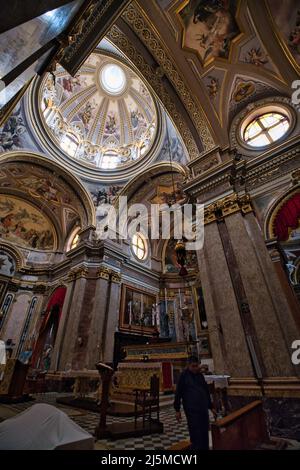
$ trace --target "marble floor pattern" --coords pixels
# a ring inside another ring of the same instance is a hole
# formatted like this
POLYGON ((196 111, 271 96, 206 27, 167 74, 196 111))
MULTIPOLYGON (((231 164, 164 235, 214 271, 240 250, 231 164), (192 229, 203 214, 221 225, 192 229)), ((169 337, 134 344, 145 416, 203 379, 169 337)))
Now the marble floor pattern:
MULTIPOLYGON (((184 415, 181 424, 176 422, 174 410, 172 406, 167 406, 161 409, 160 418, 164 425, 164 433, 141 437, 117 440, 102 439, 95 442, 95 450, 167 450, 174 444, 180 441, 189 439, 186 421, 184 415)), ((56 406, 63 411, 80 426, 93 435, 100 416, 96 413, 66 406, 56 403, 57 393, 34 394, 35 401, 13 404, 0 404, 0 422, 24 411, 35 403, 47 403, 56 406)), ((287 439, 288 445, 287 450, 300 450, 300 442, 287 439)), ((113 423, 123 422, 134 418, 107 417, 107 424, 113 423)), ((210 448, 212 443, 210 434, 210 448)), ((62 394, 59 396, 64 396, 67 394, 62 394)))
MULTIPOLYGON (((189 438, 186 421, 184 417, 180 424, 176 422, 174 410, 172 406, 168 406, 161 409, 160 418, 164 425, 164 433, 135 438, 122 439, 114 441, 107 439, 98 440, 95 444, 95 449, 122 450, 136 450, 140 449, 151 450, 158 450, 167 449, 175 443, 189 438)), ((0 421, 7 418, 15 415, 27 409, 35 403, 48 403, 56 406, 63 411, 80 426, 91 434, 93 434, 99 419, 99 414, 62 405, 56 403, 57 393, 46 393, 35 395, 35 401, 7 405, 0 404, 0 421)), ((134 418, 128 418, 112 417, 108 416, 107 423, 123 422, 134 418)))

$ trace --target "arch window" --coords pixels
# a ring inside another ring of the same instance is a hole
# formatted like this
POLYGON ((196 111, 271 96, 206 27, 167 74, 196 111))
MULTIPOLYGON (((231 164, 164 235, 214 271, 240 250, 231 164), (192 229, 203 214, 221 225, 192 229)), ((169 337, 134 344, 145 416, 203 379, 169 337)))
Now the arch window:
POLYGON ((1 308, 0 313, 0 331, 3 326, 13 299, 13 294, 7 294, 1 308))

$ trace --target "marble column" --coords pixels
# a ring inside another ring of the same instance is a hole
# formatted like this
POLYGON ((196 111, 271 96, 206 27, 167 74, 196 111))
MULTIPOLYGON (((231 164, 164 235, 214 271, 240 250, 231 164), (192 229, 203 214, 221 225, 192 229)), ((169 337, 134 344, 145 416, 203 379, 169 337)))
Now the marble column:
POLYGON ((75 283, 71 298, 69 303, 70 307, 62 339, 62 343, 61 352, 59 358, 59 370, 63 370, 76 367, 76 365, 73 361, 74 352, 76 349, 78 342, 78 326, 80 318, 87 280, 88 269, 83 265, 72 272, 75 278, 75 283))
POLYGON ((121 284, 121 276, 118 272, 112 271, 111 274, 111 280, 109 292, 109 301, 107 310, 107 314, 104 320, 104 326, 102 339, 102 343, 101 347, 103 356, 103 362, 113 363, 115 332, 117 331, 119 320, 119 308, 120 304, 121 284))
POLYGON ((291 362, 291 342, 298 337, 297 328, 288 301, 281 286, 264 242, 260 228, 252 210, 248 196, 238 196, 234 194, 207 207, 205 213, 205 239, 204 248, 198 254, 199 265, 209 326, 210 339, 216 372, 225 372, 236 378, 294 377, 300 373, 291 362))
POLYGON ((263 360, 267 376, 294 376, 300 373, 300 369, 293 366, 291 359, 292 351, 291 346, 293 341, 298 338, 299 333, 285 293, 282 288, 265 244, 261 230, 252 210, 243 215, 241 212, 236 212, 225 219, 245 289, 259 344, 263 354, 263 360))
POLYGON ((233 288, 228 264, 227 263, 218 228, 217 223, 214 222, 205 226, 205 235, 204 248, 198 252, 198 259, 208 324, 208 328, 215 372, 221 374, 228 374, 232 376, 245 377, 253 377, 254 373, 249 356, 238 307, 237 302, 233 288))
POLYGON ((89 335, 87 349, 87 367, 91 369, 95 368, 95 364, 102 360, 102 340, 104 325, 105 313, 109 299, 108 299, 110 276, 110 272, 108 268, 102 265, 98 270, 96 275, 97 279, 95 290, 95 298, 92 313, 92 320, 89 335))

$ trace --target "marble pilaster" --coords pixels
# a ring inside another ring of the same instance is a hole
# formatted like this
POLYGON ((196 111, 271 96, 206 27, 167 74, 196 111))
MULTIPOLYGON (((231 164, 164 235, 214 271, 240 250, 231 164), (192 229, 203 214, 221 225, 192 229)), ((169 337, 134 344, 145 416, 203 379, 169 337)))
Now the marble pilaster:
POLYGON ((246 377, 253 376, 253 371, 246 343, 241 320, 230 274, 218 228, 217 223, 213 222, 205 226, 205 236, 203 249, 198 252, 198 258, 199 268, 203 290, 207 316, 211 347, 214 361, 214 366, 216 373, 225 373, 234 376, 246 377))
POLYGON ((73 355, 76 345, 78 341, 78 327, 83 301, 87 279, 84 277, 77 277, 75 284, 73 295, 71 301, 70 310, 67 321, 66 328, 63 340, 62 350, 59 365, 59 369, 62 370, 68 369, 73 367, 73 355))
POLYGON ((119 311, 121 288, 121 278, 118 272, 112 272, 111 277, 111 281, 109 292, 110 294, 107 315, 105 319, 105 333, 102 338, 102 344, 101 348, 103 353, 103 361, 111 363, 113 362, 114 346, 114 336, 118 326, 119 318, 119 311))
POLYGON ((229 233, 248 301, 258 340, 263 356, 263 360, 267 376, 287 376, 296 375, 296 369, 291 362, 291 345, 297 334, 297 328, 290 310, 290 306, 282 289, 264 242, 257 220, 252 211, 244 215, 238 212, 226 217, 225 221, 229 233))
POLYGON ((87 360, 87 367, 90 369, 94 368, 96 363, 102 360, 101 348, 105 314, 106 307, 108 300, 109 282, 109 273, 102 269, 98 270, 98 278, 96 283, 95 292, 95 297, 92 314, 92 319, 88 341, 87 350, 88 357, 87 360))

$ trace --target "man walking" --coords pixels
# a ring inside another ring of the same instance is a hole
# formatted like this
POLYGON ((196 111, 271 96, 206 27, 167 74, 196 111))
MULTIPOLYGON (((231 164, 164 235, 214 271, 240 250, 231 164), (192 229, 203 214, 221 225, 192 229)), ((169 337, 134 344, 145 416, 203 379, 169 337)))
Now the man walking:
POLYGON ((191 443, 191 449, 195 451, 209 449, 209 408, 215 414, 215 410, 213 410, 209 390, 204 378, 200 370, 200 365, 197 356, 191 356, 188 361, 188 366, 180 375, 176 390, 174 405, 177 421, 181 422, 181 414, 180 409, 182 401, 184 411, 186 415, 189 431, 191 443))

